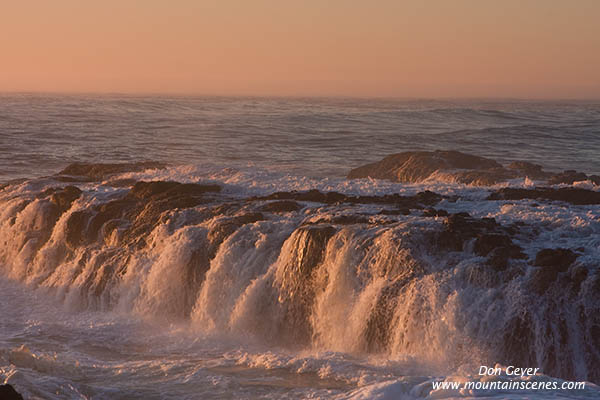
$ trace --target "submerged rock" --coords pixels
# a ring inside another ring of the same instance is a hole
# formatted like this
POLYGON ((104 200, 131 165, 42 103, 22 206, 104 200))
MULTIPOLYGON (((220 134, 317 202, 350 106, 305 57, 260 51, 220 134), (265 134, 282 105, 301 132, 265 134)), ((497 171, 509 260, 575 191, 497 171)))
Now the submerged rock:
POLYGON ((600 192, 579 188, 573 188, 569 187, 556 189, 554 188, 539 187, 533 189, 511 188, 502 188, 492 193, 487 200, 520 200, 524 199, 545 200, 560 201, 576 205, 589 205, 600 204, 600 192))
POLYGON ((129 172, 137 172, 149 169, 162 169, 166 167, 165 163, 149 161, 144 162, 128 163, 73 163, 58 173, 59 180, 69 180, 68 177, 77 177, 73 181, 100 181, 111 175, 119 174, 129 172), (68 178, 66 179, 59 179, 61 178, 68 178))

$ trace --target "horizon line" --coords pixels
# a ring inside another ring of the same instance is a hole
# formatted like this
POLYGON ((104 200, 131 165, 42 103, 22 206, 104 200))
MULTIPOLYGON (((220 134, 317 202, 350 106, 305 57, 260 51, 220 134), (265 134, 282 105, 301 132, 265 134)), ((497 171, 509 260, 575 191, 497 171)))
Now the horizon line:
POLYGON ((0 96, 5 95, 36 95, 91 96, 112 96, 135 97, 171 97, 194 98, 226 98, 299 99, 346 99, 379 100, 409 100, 418 101, 463 100, 540 101, 600 101, 600 95, 596 97, 541 97, 499 96, 495 97, 491 96, 413 96, 365 95, 305 94, 246 94, 242 93, 236 94, 219 94, 211 93, 166 91, 168 92, 138 91, 140 92, 126 91, 33 91, 28 90, 18 91, 9 90, 9 91, 0 90, 0 96))

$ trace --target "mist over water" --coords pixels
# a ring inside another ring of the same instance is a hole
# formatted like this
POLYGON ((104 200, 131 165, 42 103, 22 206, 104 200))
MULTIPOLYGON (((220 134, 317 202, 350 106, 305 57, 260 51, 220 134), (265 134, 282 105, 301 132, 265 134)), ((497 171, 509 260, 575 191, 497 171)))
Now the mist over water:
POLYGON ((51 174, 72 162, 123 162, 143 159, 158 160, 176 164, 210 163, 230 167, 250 165, 310 176, 345 176, 349 169, 396 152, 415 150, 453 149, 496 159, 501 162, 525 159, 542 165, 551 170, 575 169, 600 174, 600 103, 568 101, 502 101, 337 99, 227 98, 101 96, 15 95, 2 94, 0 98, 0 180, 51 174))
MULTIPOLYGON (((499 196, 503 189, 532 190, 543 183, 525 176, 489 186, 460 183, 444 172, 410 183, 344 178, 350 169, 400 151, 454 149, 506 163, 517 160, 539 163, 547 170, 575 169, 590 174, 600 174, 600 104, 591 102, 441 101, 2 95, 0 99, 0 183, 23 177, 0 187, 0 380, 6 380, 32 399, 244 399, 267 398, 359 399, 468 398, 548 398, 557 392, 440 392, 432 389, 432 382, 475 379, 479 366, 510 362, 519 367, 541 367, 542 375, 519 379, 600 381, 600 268, 600 216, 594 179, 556 184, 552 189, 584 194, 584 201, 573 202, 531 197, 512 199, 499 196), (168 165, 129 166, 112 173, 58 172, 72 162, 134 162, 151 160, 168 165), (541 249, 567 249, 568 263, 555 270, 535 264, 541 249)), ((558 393, 573 398, 598 398, 599 388, 590 382, 585 391, 558 393)))

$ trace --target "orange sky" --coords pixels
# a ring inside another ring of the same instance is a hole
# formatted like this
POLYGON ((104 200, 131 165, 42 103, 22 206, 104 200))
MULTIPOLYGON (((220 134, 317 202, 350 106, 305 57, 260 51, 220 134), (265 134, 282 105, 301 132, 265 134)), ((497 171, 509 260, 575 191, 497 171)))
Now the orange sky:
POLYGON ((146 92, 233 95, 320 95, 418 97, 465 97, 600 98, 600 0, 296 0, 105 0, 99 1, 65 0, 3 0, 0 10, 0 91, 103 92, 146 92))

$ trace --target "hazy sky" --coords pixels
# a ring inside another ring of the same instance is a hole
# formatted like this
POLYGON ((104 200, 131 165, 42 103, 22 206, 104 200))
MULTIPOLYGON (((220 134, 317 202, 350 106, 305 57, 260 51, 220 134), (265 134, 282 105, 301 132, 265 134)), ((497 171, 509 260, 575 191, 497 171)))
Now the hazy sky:
POLYGON ((0 0, 0 91, 158 92, 232 95, 318 95, 428 97, 509 97, 600 98, 600 0, 230 0, 0 0))

